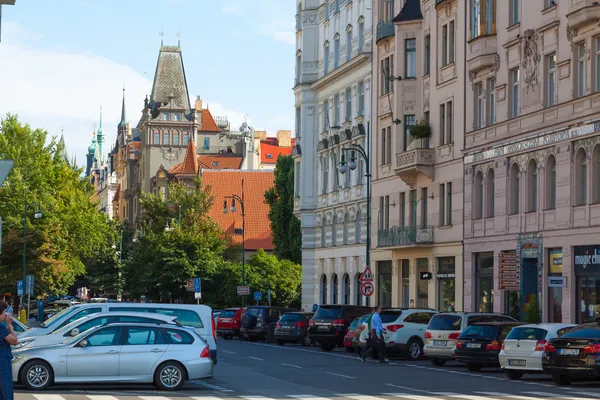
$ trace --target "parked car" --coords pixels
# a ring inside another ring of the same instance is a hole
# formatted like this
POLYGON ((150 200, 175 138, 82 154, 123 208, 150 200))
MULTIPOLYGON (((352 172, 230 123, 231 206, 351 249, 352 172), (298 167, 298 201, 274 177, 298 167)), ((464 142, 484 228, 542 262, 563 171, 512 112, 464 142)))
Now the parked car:
POLYGON ((478 371, 484 367, 500 367, 499 354, 504 340, 512 329, 522 323, 502 321, 504 322, 485 322, 473 324, 466 328, 459 337, 456 344, 455 355, 456 360, 465 364, 469 371, 478 371))
POLYGON ((41 347, 25 348, 13 351, 12 370, 13 382, 22 384, 29 390, 43 390, 55 383, 106 383, 112 385, 118 382, 125 383, 152 383, 162 390, 179 390, 187 380, 194 380, 212 377, 214 365, 210 357, 210 350, 207 342, 198 335, 193 329, 174 326, 164 326, 153 324, 132 324, 120 323, 93 328, 59 345, 41 347))
POLYGON ((213 315, 215 326, 218 326, 218 318, 222 312, 222 310, 218 310, 212 309, 213 315))
POLYGON ((428 325, 424 336, 425 344, 423 351, 424 355, 430 358, 431 363, 438 366, 443 366, 447 361, 455 358, 454 354, 457 341, 460 335, 467 327, 476 323, 491 322, 518 322, 513 318, 502 314, 490 313, 450 312, 436 314, 432 317, 428 325))
POLYGON ((17 349, 25 347, 37 347, 60 344, 94 327, 114 323, 147 323, 173 325, 183 327, 174 316, 167 316, 158 314, 121 312, 107 312, 105 313, 92 314, 77 320, 49 334, 41 336, 31 336, 21 339, 17 345, 12 348, 17 349))
POLYGON ((519 379, 526 373, 535 373, 543 371, 542 360, 543 352, 546 344, 551 340, 560 336, 576 326, 572 324, 550 323, 544 323, 542 324, 531 324, 514 327, 504 341, 499 356, 500 366, 502 367, 509 379, 515 380, 519 379))
POLYGON ((299 312, 289 312, 284 314, 276 324, 275 331, 275 340, 278 345, 283 345, 287 343, 300 343, 304 346, 310 345, 311 341, 308 335, 308 323, 310 319, 315 313, 299 312))
POLYGON ((242 338, 240 331, 241 325, 241 320, 242 316, 246 309, 247 308, 228 308, 221 312, 217 319, 217 335, 222 337, 227 340, 232 339, 235 335, 235 337, 242 338))
POLYGON ((370 312, 370 308, 365 306, 347 305, 320 305, 314 316, 309 322, 309 332, 310 338, 319 344, 320 348, 324 351, 330 351, 334 350, 336 346, 344 346, 343 340, 349 326, 355 318, 359 317, 364 314, 370 312))
POLYGON ((297 310, 279 307, 261 306, 249 306, 243 315, 241 321, 241 326, 240 333, 250 341, 266 340, 268 336, 270 328, 274 329, 277 322, 286 312, 292 312, 297 310))
POLYGON ((372 314, 365 314, 359 318, 357 326, 355 330, 355 335, 352 339, 352 344, 355 348, 354 352, 358 352, 358 350, 366 344, 366 337, 363 333, 367 330, 367 326, 365 322, 372 314), (361 337, 365 338, 364 340, 361 340, 361 337))
POLYGON ((356 352, 356 347, 354 343, 353 344, 353 339, 359 334, 361 329, 359 329, 359 322, 361 318, 357 317, 352 322, 349 326, 345 336, 344 337, 343 342, 346 352, 351 353, 356 352))
POLYGON ((571 329, 557 338, 551 340, 546 344, 542 358, 543 371, 551 375, 555 384, 560 385, 569 385, 574 379, 583 380, 600 380, 600 319, 595 323, 588 323, 579 325, 571 329))

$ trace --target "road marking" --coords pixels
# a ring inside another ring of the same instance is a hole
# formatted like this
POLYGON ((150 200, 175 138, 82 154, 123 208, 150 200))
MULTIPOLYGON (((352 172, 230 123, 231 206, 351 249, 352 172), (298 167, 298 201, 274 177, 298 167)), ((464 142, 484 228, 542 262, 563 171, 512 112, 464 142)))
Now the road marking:
POLYGON ((63 397, 59 395, 44 394, 40 395, 34 395, 34 397, 38 400, 65 400, 64 397, 63 397))
POLYGON ((431 393, 437 396, 455 398, 460 398, 470 400, 495 400, 497 399, 486 397, 469 395, 457 394, 453 394, 441 392, 436 392, 438 393, 431 393))
POLYGON ((526 394, 530 394, 540 397, 538 396, 545 397, 559 397, 563 398, 563 396, 559 394, 547 392, 522 392, 526 394))
POLYGON ((223 350, 224 353, 231 354, 235 355, 236 353, 235 352, 223 350))
POLYGON ((172 400, 168 398, 167 397, 159 396, 138 396, 140 399, 145 400, 172 400))
MULTIPOLYGON (((573 392, 571 388, 570 391, 574 394, 580 395, 584 395, 596 397, 600 397, 600 393, 594 392, 586 392, 578 391, 574 391, 573 392)), ((564 389, 566 388, 562 388, 560 389, 564 389)))
MULTIPOLYGON (((536 398, 534 397, 522 396, 505 393, 495 392, 473 392, 480 394, 488 396, 499 397, 510 397, 515 399, 524 400, 535 400, 536 398)), ((557 395, 555 395, 559 397, 561 396, 557 395)))
POLYGON ((430 394, 431 392, 423 390, 413 388, 409 387, 403 386, 387 383, 383 384, 386 386, 402 389, 422 393, 430 394))
POLYGON ((200 381, 192 381, 191 383, 196 385, 201 386, 208 389, 215 390, 223 392, 233 392, 233 390, 230 390, 220 386, 215 385, 200 381))
POLYGON ((303 369, 303 367, 297 365, 282 363, 283 366, 291 367, 301 369, 303 369))
POLYGON ((257 396, 251 395, 253 396, 238 396, 241 398, 248 400, 275 400, 269 397, 261 396, 255 395, 257 396))
POLYGON ((391 397, 395 397, 413 400, 430 400, 434 399, 439 400, 434 397, 410 394, 387 393, 382 394, 391 397))
POLYGON ((200 396, 198 397, 191 397, 191 399, 196 400, 222 400, 221 398, 212 396, 200 396))
POLYGON ((330 400, 329 398, 319 397, 311 395, 288 395, 287 397, 293 398, 299 400, 330 400))
POLYGON ((250 356, 248 357, 251 359, 253 359, 259 361, 264 361, 266 360, 261 358, 250 356))
POLYGON ((342 374, 335 373, 331 372, 325 372, 328 374, 335 376, 342 377, 348 379, 355 379, 354 377, 342 374))
POLYGON ((357 400, 382 400, 382 398, 374 396, 366 395, 346 394, 342 396, 346 398, 351 398, 357 400))
POLYGON ((86 395, 87 398, 91 400, 118 400, 116 397, 108 395, 86 395))

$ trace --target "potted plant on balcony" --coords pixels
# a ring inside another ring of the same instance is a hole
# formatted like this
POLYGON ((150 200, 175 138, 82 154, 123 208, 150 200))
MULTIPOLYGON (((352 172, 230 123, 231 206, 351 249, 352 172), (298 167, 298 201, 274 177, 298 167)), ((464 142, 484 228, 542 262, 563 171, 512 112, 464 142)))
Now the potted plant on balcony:
POLYGON ((429 123, 425 120, 418 120, 417 123, 409 128, 410 135, 415 139, 415 143, 418 139, 419 142, 415 144, 414 148, 426 148, 426 141, 430 138, 431 134, 431 128, 429 123))

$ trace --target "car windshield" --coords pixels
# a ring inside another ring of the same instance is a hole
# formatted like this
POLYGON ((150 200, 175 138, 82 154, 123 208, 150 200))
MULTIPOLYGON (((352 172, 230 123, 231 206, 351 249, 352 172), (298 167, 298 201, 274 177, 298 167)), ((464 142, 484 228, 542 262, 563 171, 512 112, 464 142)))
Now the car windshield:
POLYGON ((227 310, 222 312, 221 312, 218 317, 221 318, 234 318, 236 313, 236 310, 227 310))
POLYGON ((580 329, 575 329, 568 332, 561 336, 561 338, 579 338, 596 339, 600 339, 600 329, 592 328, 584 328, 580 329))
MULTIPOLYGON (((74 321, 51 333, 52 335, 59 334, 59 335, 65 333, 65 332, 69 332, 76 327, 84 322, 84 320, 83 319, 79 319, 74 321)), ((89 318, 85 319, 89 321, 89 318)))
POLYGON ((547 330, 539 328, 525 327, 514 327, 510 332, 506 339, 509 340, 544 340, 547 334, 547 330))
POLYGON ((341 318, 342 316, 342 309, 341 307, 331 306, 320 306, 317 311, 314 317, 316 319, 332 319, 332 320, 341 318))
POLYGON ((495 326, 488 326, 470 325, 460 336, 460 338, 474 338, 495 339, 497 336, 498 328, 495 326))
POLYGON ((427 328, 429 330, 452 331, 457 331, 461 330, 462 317, 458 315, 434 315, 430 321, 427 328))
POLYGON ((297 322, 303 320, 304 318, 301 314, 287 313, 281 317, 281 318, 279 322, 297 322))
POLYGON ((56 321, 64 316, 71 315, 69 314, 73 313, 79 309, 74 307, 68 307, 70 308, 66 308, 54 315, 50 318, 44 322, 40 324, 40 327, 45 328, 49 327, 50 326, 56 321))
POLYGON ((367 320, 370 315, 371 314, 366 314, 368 315, 364 315, 360 317, 359 324, 363 325, 361 324, 363 323, 367 320))

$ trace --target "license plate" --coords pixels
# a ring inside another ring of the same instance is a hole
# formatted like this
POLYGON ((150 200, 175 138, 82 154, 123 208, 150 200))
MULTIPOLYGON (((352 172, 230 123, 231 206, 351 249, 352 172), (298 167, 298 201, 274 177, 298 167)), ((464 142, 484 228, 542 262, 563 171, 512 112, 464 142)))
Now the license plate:
POLYGON ((526 360, 508 360, 508 364, 511 366, 526 366, 526 360))
POLYGON ((258 328, 262 327, 262 323, 260 322, 259 321, 256 325, 257 329, 258 328))
POLYGON ((447 341, 441 341, 437 340, 433 342, 433 345, 436 346, 447 346, 447 341))
POLYGON ((467 343, 466 346, 468 348, 481 348, 481 343, 467 343))
POLYGON ((570 356, 579 355, 580 350, 578 349, 559 349, 558 352, 559 355, 563 355, 570 356))
POLYGON ((317 328, 320 330, 329 330, 329 326, 323 325, 322 325, 317 328))
POLYGON ((282 329, 285 330, 291 330, 292 328, 292 326, 288 326, 290 325, 286 326, 282 326, 282 329))

